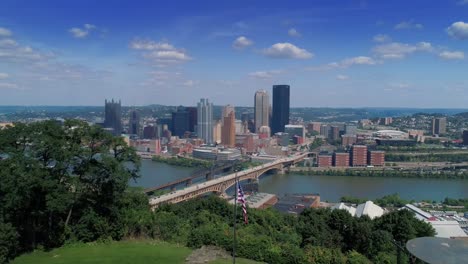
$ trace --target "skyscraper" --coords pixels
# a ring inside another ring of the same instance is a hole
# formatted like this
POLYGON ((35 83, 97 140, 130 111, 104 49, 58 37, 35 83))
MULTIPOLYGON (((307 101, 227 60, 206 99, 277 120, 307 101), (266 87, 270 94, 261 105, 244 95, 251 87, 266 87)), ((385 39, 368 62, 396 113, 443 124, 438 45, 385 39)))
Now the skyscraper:
POLYGON ((121 135, 122 130, 121 113, 121 103, 120 99, 119 102, 114 102, 114 100, 108 102, 106 98, 105 103, 105 115, 104 128, 111 129, 112 129, 112 134, 115 135, 121 135))
POLYGON ((271 129, 273 134, 279 132, 284 132, 285 127, 289 122, 290 98, 290 85, 273 85, 273 112, 272 116, 271 129))
POLYGON ((136 110, 131 110, 129 114, 129 129, 128 133, 131 134, 136 135, 140 135, 140 113, 136 110))
POLYGON ((259 128, 263 126, 269 126, 269 113, 270 105, 269 96, 266 90, 260 90, 255 93, 254 102, 254 112, 255 128, 255 132, 259 133, 259 128))
POLYGON ((223 119, 222 134, 221 143, 224 145, 228 147, 234 147, 235 145, 235 134, 236 136, 235 128, 236 130, 235 123, 235 111, 233 106, 229 105, 228 105, 224 107, 223 112, 223 119))
POLYGON ((206 144, 213 144, 213 106, 207 98, 202 98, 197 105, 197 131, 198 137, 204 140, 206 144))
POLYGON ((440 117, 442 118, 434 118, 432 121, 432 134, 435 135, 444 135, 446 132, 446 118, 444 117, 440 117))
POLYGON ((172 135, 177 136, 180 138, 184 137, 185 132, 190 131, 190 118, 189 113, 185 107, 181 106, 179 106, 176 111, 172 113, 172 135))
POLYGON ((189 131, 192 132, 196 132, 197 120, 197 107, 187 107, 186 109, 189 113, 189 131))

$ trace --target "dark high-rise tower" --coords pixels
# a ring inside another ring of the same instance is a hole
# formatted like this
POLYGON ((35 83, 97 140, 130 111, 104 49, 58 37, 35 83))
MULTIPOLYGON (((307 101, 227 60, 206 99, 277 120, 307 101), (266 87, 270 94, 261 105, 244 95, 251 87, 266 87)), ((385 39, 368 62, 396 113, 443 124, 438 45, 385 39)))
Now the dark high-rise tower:
POLYGON ((129 129, 128 133, 131 134, 136 135, 140 135, 140 113, 136 110, 131 110, 129 114, 129 129))
POLYGON ((112 101, 109 101, 105 100, 105 115, 104 128, 111 129, 112 129, 112 134, 115 135, 121 135, 122 130, 121 115, 121 101, 117 102, 116 102, 112 99, 112 101))
POLYGON ((189 113, 189 131, 192 132, 196 132, 197 120, 197 107, 187 107, 186 109, 189 113))
POLYGON ((273 134, 279 132, 284 132, 285 127, 283 127, 289 123, 290 96, 290 85, 273 85, 273 111, 271 123, 271 129, 273 134))
POLYGON ((185 107, 181 106, 179 106, 177 110, 177 111, 172 113, 172 133, 174 136, 178 136, 179 138, 183 138, 185 133, 185 132, 190 131, 189 124, 190 126, 190 118, 189 113, 185 107))

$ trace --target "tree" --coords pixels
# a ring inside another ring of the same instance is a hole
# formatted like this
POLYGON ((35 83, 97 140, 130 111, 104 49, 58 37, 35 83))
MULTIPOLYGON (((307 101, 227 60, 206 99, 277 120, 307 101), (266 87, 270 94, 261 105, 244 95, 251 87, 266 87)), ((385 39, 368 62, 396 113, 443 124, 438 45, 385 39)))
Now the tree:
POLYGON ((117 239, 123 236, 120 214, 130 178, 138 178, 139 160, 134 150, 127 146, 122 138, 113 136, 96 126, 91 126, 84 122, 75 120, 68 120, 62 125, 54 121, 37 122, 30 124, 17 123, 0 131, 0 154, 7 158, 0 160, 0 219, 9 224, 18 232, 18 252, 34 249, 41 244, 47 248, 59 246, 67 239, 94 240, 100 237, 111 237, 117 239))
POLYGON ((6 263, 10 260, 15 256, 18 245, 18 234, 12 225, 8 223, 4 223, 0 221, 0 263, 6 263))

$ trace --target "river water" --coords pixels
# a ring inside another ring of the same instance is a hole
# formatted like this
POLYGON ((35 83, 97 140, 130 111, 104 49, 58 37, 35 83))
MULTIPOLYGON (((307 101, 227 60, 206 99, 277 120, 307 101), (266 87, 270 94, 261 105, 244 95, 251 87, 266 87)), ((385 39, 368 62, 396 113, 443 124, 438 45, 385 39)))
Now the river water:
MULTIPOLYGON (((318 176, 300 175, 292 173, 281 175, 264 175, 260 177, 259 188, 261 192, 273 193, 279 195, 287 193, 319 193, 322 201, 336 202, 343 196, 350 196, 373 199, 381 197, 389 194, 398 193, 402 198, 410 200, 434 200, 438 201, 442 200, 446 197, 457 198, 468 198, 468 180, 429 179, 403 178, 366 177, 336 176, 318 176)), ((131 183, 132 186, 152 187, 159 185, 178 179, 190 176, 191 172, 197 168, 185 168, 172 166, 143 159, 141 171, 142 176, 137 183, 131 183)))

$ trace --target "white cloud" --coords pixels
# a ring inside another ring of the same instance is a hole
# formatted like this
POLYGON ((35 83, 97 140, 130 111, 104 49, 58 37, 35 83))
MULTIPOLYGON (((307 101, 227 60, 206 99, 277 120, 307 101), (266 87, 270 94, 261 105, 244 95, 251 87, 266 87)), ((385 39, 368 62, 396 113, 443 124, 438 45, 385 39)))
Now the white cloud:
POLYGON ((373 37, 373 41, 376 42, 381 43, 391 41, 391 39, 388 35, 382 34, 378 34, 373 37))
POLYGON ((279 74, 283 72, 280 70, 270 70, 268 71, 258 71, 249 73, 248 76, 252 78, 261 79, 270 79, 274 77, 274 76, 279 74))
POLYGON ((464 59, 464 52, 460 51, 444 51, 440 53, 439 52, 439 57, 443 59, 450 60, 460 60, 464 59))
POLYGON ((188 87, 192 87, 198 83, 197 81, 192 80, 188 80, 184 82, 181 84, 188 87))
POLYGON ((290 43, 277 43, 268 48, 263 50, 263 54, 268 57, 274 58, 297 59, 309 59, 311 58, 315 55, 311 53, 304 49, 302 49, 290 43))
POLYGON ((1 27, 0 28, 0 37, 9 37, 13 34, 12 33, 9 29, 1 27))
POLYGON ((467 23, 460 21, 454 23, 446 29, 447 34, 453 38, 457 39, 462 40, 468 39, 468 23, 467 23))
POLYGON ((18 85, 13 83, 0 83, 0 89, 4 88, 7 89, 18 89, 18 85))
POLYGON ((150 40, 134 40, 130 42, 129 47, 131 49, 145 51, 141 54, 142 57, 150 60, 156 62, 156 65, 160 67, 164 67, 171 63, 176 63, 185 62, 193 59, 187 54, 185 49, 179 49, 174 46, 166 41, 157 42, 150 40))
POLYGON ((69 29, 69 31, 72 35, 73 37, 78 38, 85 38, 94 30, 98 28, 94 25, 90 24, 85 24, 84 23, 83 28, 75 27, 69 29))
POLYGON ((157 60, 160 61, 172 62, 183 61, 187 61, 192 59, 188 55, 181 51, 172 50, 168 51, 160 50, 162 51, 154 51, 145 55, 144 56, 144 57, 157 60))
POLYGON ((78 28, 73 28, 69 29, 69 32, 76 38, 85 38, 89 33, 89 31, 78 28))
POLYGON ((0 39, 0 48, 9 48, 16 47, 18 44, 15 40, 7 38, 5 39, 0 39))
POLYGON ((130 44, 130 48, 137 50, 150 50, 148 51, 155 50, 175 50, 174 46, 166 42, 158 42, 147 40, 141 40, 135 39, 137 40, 133 40, 130 44))
POLYGON ((373 58, 365 56, 357 56, 359 57, 347 58, 339 62, 333 62, 328 64, 328 67, 333 68, 347 68, 353 65, 374 65, 378 63, 373 59, 373 58))
POLYGON ((412 53, 421 51, 425 52, 429 52, 433 51, 433 47, 432 47, 431 43, 425 42, 420 42, 416 44, 409 44, 394 42, 375 46, 372 51, 378 56, 384 59, 401 59, 412 53))
POLYGON ((41 53, 35 50, 28 46, 17 46, 19 47, 11 48, 4 48, 0 47, 0 61, 4 60, 5 61, 13 62, 32 61, 44 61, 53 57, 54 57, 54 54, 50 53, 41 53))
POLYGON ((459 0, 461 1, 457 2, 458 5, 468 5, 468 0, 459 0))
POLYGON ((336 76, 337 81, 338 80, 348 80, 349 78, 349 76, 345 75, 340 75, 342 74, 336 76))
POLYGON ((288 35, 294 37, 299 37, 302 35, 294 28, 290 28, 288 31, 288 35))
POLYGON ((423 25, 418 23, 414 23, 414 21, 412 20, 408 21, 403 21, 400 23, 396 25, 395 25, 394 29, 398 30, 405 29, 423 29, 423 25))
POLYGON ((236 49, 240 50, 252 45, 253 45, 253 41, 249 39, 244 36, 240 36, 233 42, 232 46, 235 50, 236 49))
POLYGON ((1 73, 0 71, 0 80, 3 79, 5 79, 9 77, 10 76, 6 73, 1 73))

